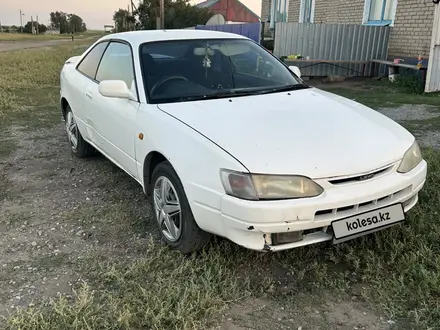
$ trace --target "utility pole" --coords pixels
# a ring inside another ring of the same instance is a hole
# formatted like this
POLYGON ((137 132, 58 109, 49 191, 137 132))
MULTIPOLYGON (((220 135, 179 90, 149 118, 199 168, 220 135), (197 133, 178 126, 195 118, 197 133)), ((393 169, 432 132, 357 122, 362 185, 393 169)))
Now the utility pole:
POLYGON ((165 29, 164 22, 164 0, 160 0, 160 11, 161 29, 165 29))
POLYGON ((31 16, 31 34, 34 34, 34 29, 33 16, 31 16))
POLYGON ((36 34, 39 34, 39 23, 38 14, 36 17, 36 34))
POLYGON ((137 7, 134 4, 133 0, 131 0, 131 12, 133 24, 133 30, 136 30, 136 24, 135 15, 135 11, 137 11, 137 7))
POLYGON ((23 33, 23 23, 22 19, 24 15, 24 14, 20 8, 20 25, 21 29, 20 32, 23 33))
POLYGON ((0 33, 3 33, 3 28, 2 27, 1 20, 0 22, 0 33))

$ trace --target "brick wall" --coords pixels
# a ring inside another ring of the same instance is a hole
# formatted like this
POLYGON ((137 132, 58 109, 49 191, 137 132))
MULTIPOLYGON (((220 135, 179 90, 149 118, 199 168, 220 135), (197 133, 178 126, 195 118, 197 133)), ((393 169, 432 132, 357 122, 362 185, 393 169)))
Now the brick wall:
POLYGON ((270 33, 270 23, 266 22, 266 21, 268 17, 272 13, 270 12, 271 4, 271 0, 262 0, 261 16, 261 21, 264 22, 265 22, 264 29, 264 33, 267 35, 271 34, 270 33))
POLYGON ((300 4, 301 0, 289 0, 288 13, 288 22, 299 22, 300 8, 300 4))
POLYGON ((434 5, 432 0, 398 0, 396 16, 390 38, 389 47, 389 56, 392 57, 398 56, 403 57, 416 57, 419 55, 428 56, 431 41, 434 12, 434 5))
POLYGON ((334 0, 330 1, 320 0, 315 0, 315 9, 314 22, 319 24, 330 23, 353 24, 362 24, 363 15, 365 0, 334 0))
POLYGON ((271 0, 262 0, 261 15, 261 21, 265 23, 267 18, 270 14, 271 0))

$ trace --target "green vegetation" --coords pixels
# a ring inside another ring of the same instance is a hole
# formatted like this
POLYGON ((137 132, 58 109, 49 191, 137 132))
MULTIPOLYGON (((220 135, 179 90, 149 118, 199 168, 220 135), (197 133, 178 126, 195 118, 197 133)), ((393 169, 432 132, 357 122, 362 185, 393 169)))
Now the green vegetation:
POLYGON ((341 95, 374 108, 383 107, 396 107, 405 104, 426 104, 440 107, 440 93, 427 94, 420 91, 420 85, 419 80, 416 76, 412 78, 405 78, 398 82, 392 83, 385 79, 378 81, 361 82, 355 83, 353 87, 346 85, 344 87, 338 86, 334 87, 330 84, 323 88, 327 91, 341 95))

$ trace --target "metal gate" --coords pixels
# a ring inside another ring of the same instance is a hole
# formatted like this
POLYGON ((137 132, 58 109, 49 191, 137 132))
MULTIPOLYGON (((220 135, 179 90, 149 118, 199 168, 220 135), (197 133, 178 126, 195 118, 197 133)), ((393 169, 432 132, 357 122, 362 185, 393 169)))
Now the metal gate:
POLYGON ((440 4, 436 4, 435 6, 434 21, 433 25, 431 46, 427 73, 425 89, 425 92, 440 92, 440 4))

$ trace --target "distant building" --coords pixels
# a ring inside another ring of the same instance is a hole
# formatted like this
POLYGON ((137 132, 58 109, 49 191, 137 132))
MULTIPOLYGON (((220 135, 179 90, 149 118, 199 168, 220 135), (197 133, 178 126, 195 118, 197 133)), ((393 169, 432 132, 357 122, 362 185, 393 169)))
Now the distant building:
POLYGON ((206 1, 196 4, 197 7, 202 8, 209 8, 213 14, 220 14, 224 17, 226 22, 238 22, 255 23, 260 21, 260 17, 252 11, 246 6, 238 0, 206 0, 206 1))
POLYGON ((104 31, 110 33, 111 31, 112 33, 115 27, 112 25, 104 25, 104 31))

